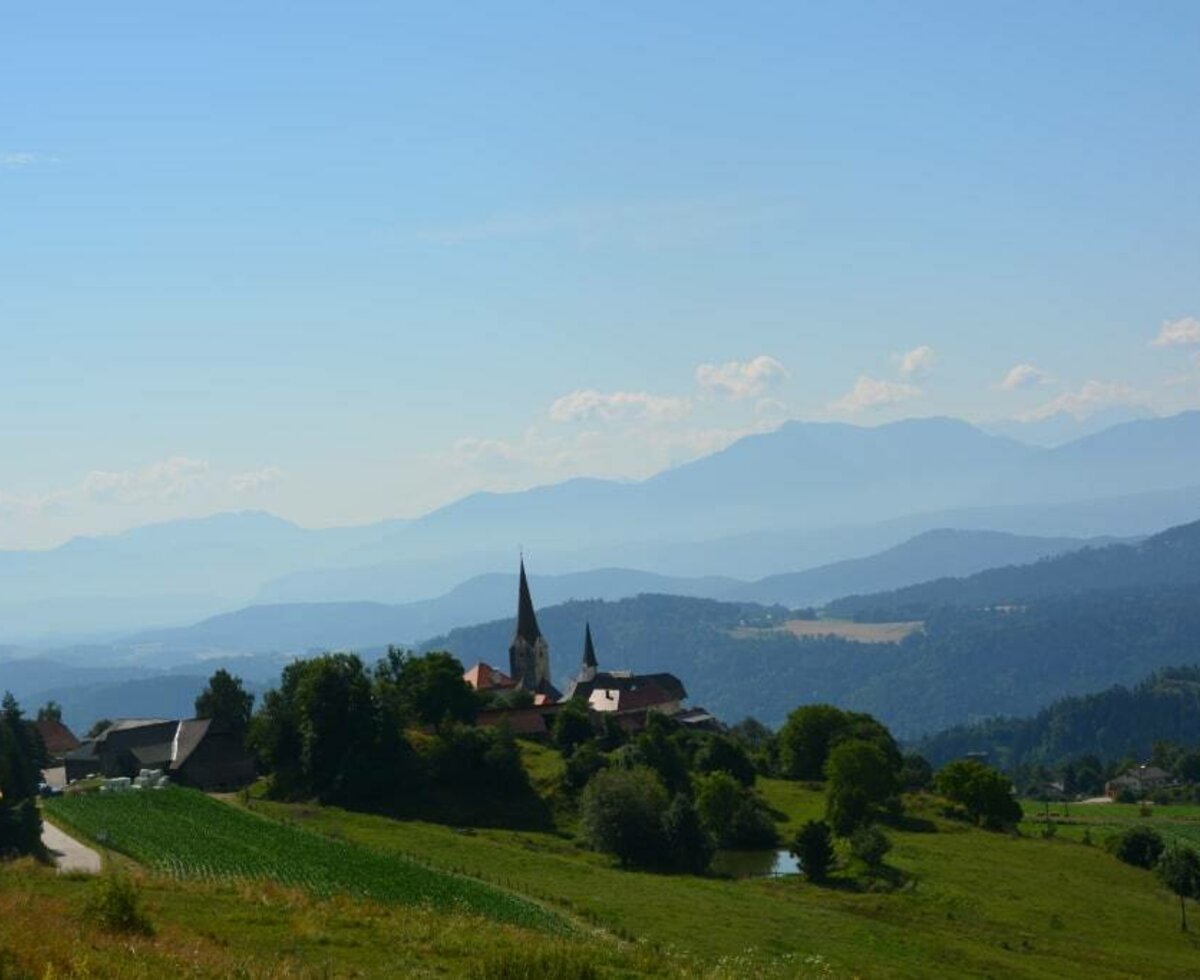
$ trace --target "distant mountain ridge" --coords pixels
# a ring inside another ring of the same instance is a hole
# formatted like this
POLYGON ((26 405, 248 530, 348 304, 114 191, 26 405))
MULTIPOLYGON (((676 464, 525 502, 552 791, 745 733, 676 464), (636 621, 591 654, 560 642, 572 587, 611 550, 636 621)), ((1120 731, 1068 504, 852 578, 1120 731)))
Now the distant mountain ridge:
MULTIPOLYGON (((604 566, 634 567, 673 576, 716 575, 747 579, 869 554, 936 526, 1031 532, 1030 520, 1041 513, 1035 533, 1058 537, 1145 533, 1176 518, 1156 515, 1155 501, 1184 493, 1200 497, 1200 411, 1129 422, 1052 449, 1026 445, 948 418, 912 419, 871 428, 838 423, 788 422, 775 432, 746 437, 719 452, 635 483, 580 478, 519 492, 474 494, 413 520, 314 531, 253 511, 153 526, 106 538, 79 539, 46 552, 0 552, 0 602, 11 606, 72 598, 119 602, 122 617, 144 610, 153 622, 154 599, 165 596, 210 596, 215 610, 261 600, 384 600, 392 602, 433 598, 472 576, 508 565, 520 541, 547 571, 569 572, 604 566), (1095 516, 1081 523, 1074 504, 1108 497, 1109 522, 1095 516), (374 569, 384 569, 393 592, 378 596, 354 590, 371 580, 374 569)), ((62 609, 74 626, 116 627, 111 610, 62 609)), ((37 632, 36 606, 25 606, 29 628, 37 632)))
POLYGON ((1200 586, 1200 520, 1165 530, 1137 543, 1090 547, 1027 564, 986 570, 964 578, 945 578, 874 595, 845 597, 830 604, 829 612, 833 615, 879 619, 918 617, 940 607, 1004 607, 1090 591, 1129 593, 1200 586))
MULTIPOLYGON (((664 576, 645 571, 611 568, 559 575, 531 575, 531 585, 538 605, 554 605, 573 600, 617 600, 648 593, 795 607, 817 604, 856 588, 874 588, 1013 561, 1029 560, 1085 546, 1083 539, 1022 537, 995 532, 962 532, 944 529, 925 533, 879 555, 750 582, 715 576, 689 578, 664 576)), ((189 627, 144 631, 128 639, 128 645, 160 648, 173 653, 299 651, 333 648, 377 647, 389 643, 414 644, 421 638, 511 613, 514 606, 514 575, 510 572, 476 576, 435 599, 405 604, 358 602, 259 604, 206 619, 189 627)))

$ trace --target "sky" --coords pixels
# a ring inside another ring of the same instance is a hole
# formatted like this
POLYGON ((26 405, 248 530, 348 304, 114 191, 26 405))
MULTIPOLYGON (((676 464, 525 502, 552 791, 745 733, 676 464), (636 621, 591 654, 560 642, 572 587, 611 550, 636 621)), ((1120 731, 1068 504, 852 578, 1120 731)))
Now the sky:
POLYGON ((1200 406, 1200 11, 1196 2, 864 3, 543 3, 73 2, 9 5, 0 37, 0 548, 36 548, 158 520, 252 507, 316 527, 416 515, 474 490, 518 488, 582 475, 635 479, 793 419, 877 424, 905 416, 952 415, 982 423, 1124 409, 1165 414, 1200 406))

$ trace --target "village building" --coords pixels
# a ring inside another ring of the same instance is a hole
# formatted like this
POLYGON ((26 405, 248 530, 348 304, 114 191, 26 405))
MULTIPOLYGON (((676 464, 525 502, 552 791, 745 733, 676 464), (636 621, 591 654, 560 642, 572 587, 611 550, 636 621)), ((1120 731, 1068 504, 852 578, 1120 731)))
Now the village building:
POLYGON ((67 782, 96 775, 111 778, 136 776, 141 770, 161 770, 176 782, 204 790, 232 789, 250 782, 255 778, 254 760, 237 735, 208 719, 169 720, 163 719, 123 719, 115 722, 93 739, 89 739, 64 757, 67 782))
POLYGON ((479 712, 476 722, 484 728, 506 723, 515 734, 530 737, 547 737, 558 709, 569 700, 585 700, 590 711, 613 716, 624 729, 635 731, 644 726, 647 713, 653 710, 676 718, 694 728, 720 729, 719 721, 701 708, 683 709, 688 694, 679 678, 669 673, 637 674, 627 671, 600 671, 590 624, 585 624, 583 651, 580 668, 561 694, 551 682, 550 648, 538 624, 523 560, 519 570, 516 624, 509 650, 509 674, 481 661, 464 672, 464 680, 477 692, 503 697, 523 690, 533 696, 527 704, 494 705, 479 712))
POLYGON ((60 721, 50 718, 41 718, 31 723, 46 750, 51 766, 58 766, 63 765, 63 759, 66 754, 79 748, 81 743, 75 735, 60 721))
POLYGON ((1156 766, 1150 765, 1140 765, 1127 770, 1105 784, 1105 794, 1109 799, 1116 800, 1124 790, 1140 798, 1171 785, 1173 781, 1170 773, 1156 766))

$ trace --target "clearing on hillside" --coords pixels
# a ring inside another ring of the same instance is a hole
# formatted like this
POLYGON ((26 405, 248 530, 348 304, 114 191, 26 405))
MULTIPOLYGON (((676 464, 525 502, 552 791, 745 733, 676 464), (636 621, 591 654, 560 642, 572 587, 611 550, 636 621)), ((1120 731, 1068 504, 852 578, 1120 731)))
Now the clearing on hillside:
POLYGON ((569 922, 539 905, 476 880, 430 868, 397 854, 382 854, 364 846, 335 840, 258 816, 187 789, 173 788, 167 790, 105 794, 73 794, 46 800, 46 811, 54 820, 153 869, 186 879, 267 879, 302 888, 323 897, 339 893, 387 902, 410 903, 477 913, 493 920, 560 933, 570 931, 569 922))
POLYGON ((830 619, 794 619, 772 628, 758 628, 746 627, 733 630, 733 636, 738 639, 748 639, 780 632, 787 632, 800 638, 813 637, 835 637, 866 644, 891 644, 898 643, 924 626, 921 621, 908 621, 875 623, 830 619))

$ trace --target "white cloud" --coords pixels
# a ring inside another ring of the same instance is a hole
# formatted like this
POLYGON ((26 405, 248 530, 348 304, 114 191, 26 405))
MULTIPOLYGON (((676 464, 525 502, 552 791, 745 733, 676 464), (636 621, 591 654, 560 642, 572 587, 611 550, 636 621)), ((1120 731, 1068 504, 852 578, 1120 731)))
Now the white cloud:
POLYGON ((229 488, 234 492, 240 494, 255 494, 285 479, 285 474, 280 468, 273 466, 265 466, 258 469, 231 475, 228 480, 229 488))
POLYGON ((1027 363, 1020 363, 1011 368, 997 386, 1000 390, 1010 391, 1026 389, 1047 383, 1051 380, 1048 374, 1035 366, 1027 363))
POLYGON ((661 421, 674 421, 687 417, 691 411, 691 401, 686 398, 654 395, 646 392, 616 392, 604 393, 591 389, 574 391, 556 400, 549 408, 550 417, 557 422, 596 421, 614 421, 628 419, 643 419, 661 421))
POLYGON ((896 404, 919 397, 922 393, 921 389, 911 384, 876 379, 866 375, 860 375, 851 390, 841 397, 829 403, 827 407, 830 411, 839 414, 855 414, 896 404))
POLYGON ((695 375, 697 383, 704 389, 722 394, 734 399, 742 399, 759 395, 788 378, 788 372, 781 362, 767 355, 760 355, 748 361, 729 361, 722 364, 702 364, 697 367, 695 375))
POLYGON ((1193 317, 1186 317, 1172 321, 1164 321, 1156 338, 1151 342, 1151 346, 1158 347, 1178 346, 1200 344, 1200 319, 1193 317))
POLYGON ((55 164, 59 162, 58 158, 46 156, 30 152, 19 152, 9 151, 0 153, 0 169, 19 169, 46 164, 55 164))
POLYGON ((1145 405, 1148 400, 1145 395, 1128 385, 1120 382, 1104 382, 1097 380, 1088 380, 1077 390, 1064 393, 1018 418, 1023 421, 1035 421, 1066 413, 1078 419, 1085 419, 1101 409, 1118 405, 1145 405))
POLYGON ((935 351, 929 345, 922 345, 905 353, 896 356, 901 374, 907 377, 919 378, 928 374, 936 359, 935 351))
POLYGON ((136 503, 151 499, 174 500, 184 495, 203 479, 209 471, 208 462, 182 457, 174 457, 152 464, 140 470, 114 471, 93 470, 86 476, 80 488, 82 497, 103 502, 136 503))

